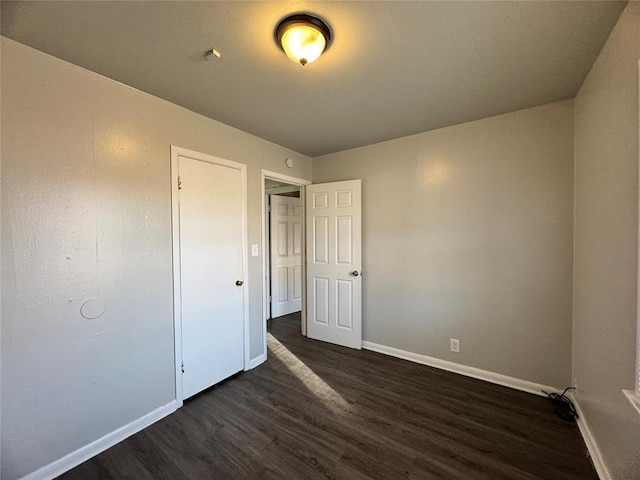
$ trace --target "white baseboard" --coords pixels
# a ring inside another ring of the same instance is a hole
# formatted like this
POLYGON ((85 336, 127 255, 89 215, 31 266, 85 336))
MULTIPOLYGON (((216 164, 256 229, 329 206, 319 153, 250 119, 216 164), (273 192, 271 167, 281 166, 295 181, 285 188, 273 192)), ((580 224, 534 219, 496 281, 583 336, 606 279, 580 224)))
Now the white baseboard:
POLYGON ((256 367, 265 362, 267 358, 266 354, 262 354, 250 360, 247 368, 245 368, 245 371, 250 370, 256 367))
POLYGON ((623 389, 623 393, 625 396, 636 410, 639 414, 640 412, 640 398, 636 395, 635 391, 623 389))
POLYGON ((538 395, 545 396, 542 390, 549 392, 558 390, 557 388, 528 381, 492 372, 473 367, 467 366, 444 360, 394 348, 366 341, 362 341, 362 348, 380 353, 445 370, 518 390, 538 395))
POLYGON ((62 474, 122 441, 177 410, 177 403, 175 400, 130 423, 75 451, 21 478, 21 480, 47 480, 52 479, 62 474))
POLYGON ((577 420, 577 424, 584 440, 595 468, 600 480, 614 480, 605 464, 605 463, 600 450, 590 429, 584 414, 575 395, 573 393, 571 397, 579 417, 577 420))

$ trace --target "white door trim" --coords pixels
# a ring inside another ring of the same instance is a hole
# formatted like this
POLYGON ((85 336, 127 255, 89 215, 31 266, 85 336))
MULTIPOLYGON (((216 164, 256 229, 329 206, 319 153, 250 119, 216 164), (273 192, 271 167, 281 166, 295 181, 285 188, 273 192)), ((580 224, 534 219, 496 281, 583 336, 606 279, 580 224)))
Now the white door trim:
POLYGON ((186 157, 239 170, 242 176, 242 204, 241 208, 242 214, 242 246, 243 278, 244 282, 243 295, 244 366, 245 371, 250 368, 249 323, 249 286, 248 263, 247 204, 247 169, 246 165, 173 145, 171 145, 171 198, 173 281, 174 314, 175 390, 178 409, 183 405, 182 370, 182 339, 181 276, 179 222, 178 181, 178 156, 186 157))
MULTIPOLYGON (((312 183, 311 181, 298 178, 263 169, 262 168, 261 173, 262 223, 262 266, 263 270, 262 274, 263 292, 263 312, 262 316, 264 324, 263 349, 265 360, 267 351, 266 323, 268 312, 267 268, 268 268, 266 257, 268 253, 266 249, 267 228, 266 203, 265 180, 269 179, 288 183, 292 185, 303 187, 312 183)), ((302 289, 303 293, 302 304, 302 333, 306 336, 306 247, 306 239, 304 208, 301 208, 302 242, 302 278, 303 284, 302 289)), ((305 205, 305 191, 302 187, 300 190, 300 197, 301 205, 305 205)))

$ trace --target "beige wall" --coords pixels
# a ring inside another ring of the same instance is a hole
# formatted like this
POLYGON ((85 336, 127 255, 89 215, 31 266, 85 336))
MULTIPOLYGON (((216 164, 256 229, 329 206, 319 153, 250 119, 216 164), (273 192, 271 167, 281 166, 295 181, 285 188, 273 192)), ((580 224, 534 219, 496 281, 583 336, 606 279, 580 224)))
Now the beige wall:
MULTIPOLYGON (((248 243, 261 243, 260 168, 264 168, 309 180, 311 173, 311 159, 112 81, 2 37, 2 438, 2 478, 8 480, 23 476, 95 440, 171 401, 174 397, 170 175, 170 144, 248 164, 248 243), (82 302, 97 295, 106 299, 106 313, 94 321, 79 316, 82 302), (287 156, 297 160, 293 170, 283 166, 287 156)), ((261 355, 263 337, 261 267, 260 257, 249 257, 251 358, 261 355)))
POLYGON ((571 364, 572 214, 573 192, 573 102, 565 101, 317 158, 313 162, 313 183, 359 178, 363 179, 363 340, 560 388, 570 382, 571 364), (449 338, 460 339, 461 354, 450 353, 449 338))
POLYGON ((578 387, 578 399, 584 415, 614 479, 634 479, 640 477, 640 416, 623 396, 621 389, 634 389, 637 307, 638 167, 638 60, 640 56, 640 3, 630 1, 575 99, 575 230, 573 375, 578 387))

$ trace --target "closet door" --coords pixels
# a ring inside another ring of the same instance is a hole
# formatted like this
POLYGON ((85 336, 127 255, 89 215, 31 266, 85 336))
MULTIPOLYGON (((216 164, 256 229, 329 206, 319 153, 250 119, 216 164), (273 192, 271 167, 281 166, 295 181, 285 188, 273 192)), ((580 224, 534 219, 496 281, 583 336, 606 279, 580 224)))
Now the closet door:
POLYGON ((178 160, 179 190, 179 238, 183 373, 182 378, 183 399, 187 398, 242 370, 244 366, 244 322, 243 235, 243 168, 208 162, 180 156, 178 160))

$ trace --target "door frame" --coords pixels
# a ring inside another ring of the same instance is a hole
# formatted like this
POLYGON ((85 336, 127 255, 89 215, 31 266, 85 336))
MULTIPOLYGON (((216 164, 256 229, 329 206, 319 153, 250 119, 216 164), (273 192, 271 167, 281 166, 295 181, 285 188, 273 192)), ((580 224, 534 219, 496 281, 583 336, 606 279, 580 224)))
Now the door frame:
POLYGON ((247 165, 176 146, 171 144, 171 219, 172 241, 173 277, 174 346, 175 374, 175 389, 177 408, 183 406, 182 363, 182 325, 180 239, 178 176, 179 156, 235 169, 240 171, 242 180, 241 205, 242 218, 241 222, 242 230, 242 271, 244 283, 243 292, 243 345, 244 369, 248 371, 250 362, 249 329, 249 319, 248 315, 249 297, 248 254, 247 205, 247 165))
POLYGON ((262 263, 263 273, 262 277, 263 291, 262 314, 264 325, 263 345, 264 359, 266 359, 267 351, 267 331, 266 327, 267 317, 269 309, 268 304, 268 277, 269 273, 267 269, 269 267, 267 257, 269 253, 266 247, 267 241, 268 222, 265 185, 265 180, 269 179, 287 183, 296 186, 300 187, 302 248, 302 295, 301 326, 302 334, 306 336, 306 250, 305 205, 306 201, 305 186, 311 184, 311 181, 278 173, 273 171, 261 169, 262 229, 262 263))

